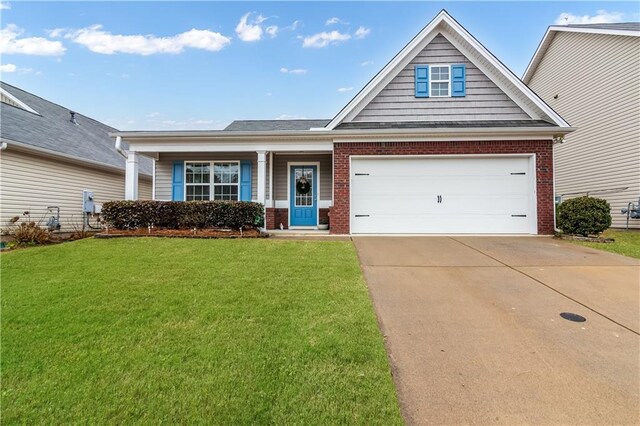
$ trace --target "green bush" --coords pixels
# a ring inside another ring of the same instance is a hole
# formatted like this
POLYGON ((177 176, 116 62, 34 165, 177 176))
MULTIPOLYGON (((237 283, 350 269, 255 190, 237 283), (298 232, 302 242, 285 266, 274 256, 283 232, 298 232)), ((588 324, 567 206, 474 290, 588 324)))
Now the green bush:
POLYGON ((163 201, 110 201, 103 204, 101 215, 103 220, 112 227, 119 229, 134 229, 151 226, 164 228, 179 229, 232 228, 230 229, 253 228, 259 225, 264 213, 264 208, 262 204, 250 202, 232 201, 191 201, 185 202, 163 201))
POLYGON ((610 205, 606 200, 584 196, 563 201, 557 208, 557 225, 564 233, 585 236, 599 234, 611 226, 611 222, 610 205))

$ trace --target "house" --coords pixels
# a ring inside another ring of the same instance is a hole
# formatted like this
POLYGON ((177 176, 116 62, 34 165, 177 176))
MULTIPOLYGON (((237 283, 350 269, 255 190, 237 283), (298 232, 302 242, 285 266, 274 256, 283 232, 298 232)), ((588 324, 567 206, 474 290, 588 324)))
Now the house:
MULTIPOLYGON (((0 228, 7 231, 11 217, 22 217, 27 210, 31 219, 44 225, 50 217, 57 217, 59 207, 59 222, 62 231, 73 231, 82 227, 85 217, 83 213, 83 190, 93 191, 95 203, 124 198, 125 159, 115 148, 109 134, 116 129, 8 84, 0 82, 0 228)), ((152 188, 152 160, 147 158, 140 162, 140 198, 151 198, 152 188)), ((95 220, 90 223, 95 227, 95 220)))
POLYGON ((139 160, 147 155, 155 159, 154 200, 253 200, 266 204, 266 228, 314 228, 329 217, 332 234, 421 234, 442 233, 549 234, 554 233, 553 144, 573 129, 565 121, 444 10, 416 35, 334 118, 319 120, 237 121, 221 131, 131 131, 111 133, 118 143, 128 143, 126 198, 136 200, 139 160))
MULTIPOLYGON (((562 199, 589 194, 606 200, 611 204, 613 227, 626 227, 626 216, 620 213, 631 202, 638 204, 640 196, 640 22, 630 23, 550 26, 547 30, 522 79, 546 102, 578 129, 567 136, 563 143, 554 147, 556 178, 556 195, 562 199)), ((632 219, 629 227, 640 228, 640 220, 632 219)))

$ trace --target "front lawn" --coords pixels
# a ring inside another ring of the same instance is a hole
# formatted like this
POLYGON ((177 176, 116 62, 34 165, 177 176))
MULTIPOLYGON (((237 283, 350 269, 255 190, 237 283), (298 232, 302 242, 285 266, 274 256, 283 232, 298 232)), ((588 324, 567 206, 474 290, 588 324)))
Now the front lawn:
POLYGON ((609 229, 602 234, 603 237, 616 239, 614 243, 598 243, 590 242, 572 241, 573 243, 624 255, 636 258, 640 258, 640 231, 635 230, 619 230, 609 229))
POLYGON ((2 254, 2 424, 126 423, 295 424, 402 424, 382 339, 352 245, 347 242, 314 242, 270 240, 94 239, 2 254))

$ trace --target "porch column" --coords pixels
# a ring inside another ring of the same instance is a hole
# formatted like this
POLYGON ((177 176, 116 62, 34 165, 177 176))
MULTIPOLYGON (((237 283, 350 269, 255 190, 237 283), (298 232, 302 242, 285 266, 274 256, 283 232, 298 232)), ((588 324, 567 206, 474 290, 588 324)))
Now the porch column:
POLYGON ((125 177, 125 200, 138 200, 138 185, 139 161, 137 152, 133 151, 129 151, 127 154, 125 177))
POLYGON ((265 204, 266 198, 266 151, 257 151, 257 202, 265 204))

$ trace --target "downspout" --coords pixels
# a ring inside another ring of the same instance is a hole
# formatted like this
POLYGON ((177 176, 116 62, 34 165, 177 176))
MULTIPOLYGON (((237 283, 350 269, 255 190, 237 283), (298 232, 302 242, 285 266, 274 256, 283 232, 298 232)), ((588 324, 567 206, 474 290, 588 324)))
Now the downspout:
POLYGON ((0 145, 0 151, 3 151, 7 149, 8 145, 6 142, 1 142, 0 145))
POLYGON ((119 154, 123 156, 126 160, 128 157, 128 153, 122 147, 122 137, 117 135, 115 143, 115 148, 119 154))
POLYGON ((555 159, 556 161, 555 154, 555 145, 564 143, 564 136, 556 136, 553 138, 552 149, 552 161, 553 183, 553 216, 554 230, 557 234, 562 230, 558 229, 556 221, 557 217, 556 208, 557 210, 556 195, 556 180, 555 159))

